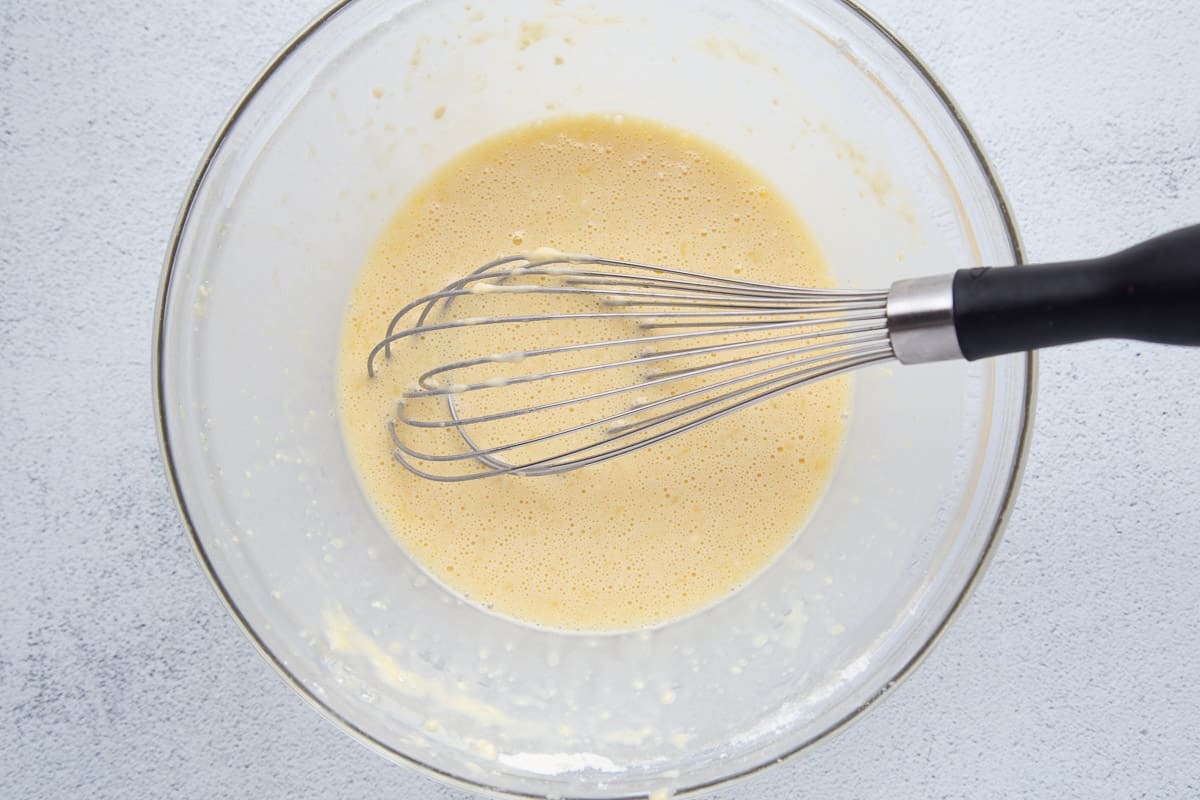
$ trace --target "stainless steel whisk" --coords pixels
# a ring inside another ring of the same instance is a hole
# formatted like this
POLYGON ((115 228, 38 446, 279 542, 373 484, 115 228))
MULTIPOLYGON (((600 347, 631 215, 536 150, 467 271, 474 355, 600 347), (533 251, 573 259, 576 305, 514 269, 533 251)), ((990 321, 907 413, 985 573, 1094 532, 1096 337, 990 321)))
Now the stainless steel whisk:
POLYGON ((542 476, 570 471, 640 450, 806 384, 892 359, 907 364, 986 357, 1099 338, 1128 338, 1200 346, 1200 225, 1167 234, 1104 258, 1023 268, 975 268, 940 276, 897 281, 888 290, 859 292, 783 286, 545 249, 494 260, 433 294, 415 300, 397 313, 366 361, 369 375, 378 380, 379 357, 390 359, 400 342, 420 347, 438 336, 448 361, 422 371, 403 393, 388 427, 397 461, 415 474, 438 481, 461 481, 501 475, 542 476), (465 353, 454 337, 467 328, 497 333, 488 342, 518 341, 528 346, 482 354, 465 353), (580 394, 553 394, 546 387, 602 373, 611 381, 580 394), (548 306, 533 313, 526 306, 504 313, 502 297, 520 295, 548 306), (490 406, 471 400, 496 394, 490 406))

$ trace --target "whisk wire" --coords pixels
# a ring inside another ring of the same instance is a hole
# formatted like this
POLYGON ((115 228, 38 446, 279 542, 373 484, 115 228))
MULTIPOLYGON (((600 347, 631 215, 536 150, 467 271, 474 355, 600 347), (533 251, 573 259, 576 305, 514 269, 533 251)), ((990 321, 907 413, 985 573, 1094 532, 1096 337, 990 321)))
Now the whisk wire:
POLYGON ((636 324, 639 335, 600 336, 592 340, 452 360, 421 372, 414 386, 405 391, 387 427, 397 461, 414 474, 435 480, 454 482, 504 474, 550 475, 605 461, 650 446, 741 409, 812 382, 894 357, 886 320, 887 292, 862 292, 781 286, 610 259, 537 251, 529 255, 500 258, 434 292, 405 305, 389 322, 385 336, 368 354, 367 373, 375 378, 377 357, 391 358, 393 345, 403 340, 483 326, 561 324, 636 324), (464 414, 459 404, 463 396, 608 372, 635 376, 615 386, 484 413, 464 414), (487 301, 490 295, 510 294, 597 304, 616 311, 575 311, 455 316, 458 306, 487 301), (531 421, 552 411, 601 408, 583 421, 528 431, 495 444, 477 442, 475 431, 504 420, 531 421), (465 447, 437 453, 411 443, 402 430, 452 431, 465 447), (637 348, 633 355, 554 367, 552 359, 637 348), (605 411, 604 401, 637 392, 642 395, 668 393, 605 411), (465 373, 493 366, 505 368, 498 377, 470 379, 465 373), (413 411, 430 402, 443 405, 444 414, 431 419, 413 411), (443 474, 424 465, 459 465, 467 471, 443 474), (530 372, 524 365, 541 359, 553 368, 530 372), (695 361, 741 352, 746 355, 701 363, 695 361), (545 454, 541 447, 560 441, 562 450, 545 454), (401 321, 415 313, 416 321, 401 329, 401 321))
MULTIPOLYGON (((477 366, 506 363, 549 355, 555 355, 599 348, 614 349, 622 345, 647 344, 717 334, 751 333, 782 330, 802 325, 833 324, 840 321, 817 320, 774 323, 726 330, 603 341, 487 356, 453 362, 426 371, 416 380, 422 390, 410 392, 409 397, 459 395, 469 392, 547 380, 672 359, 720 353, 734 350, 838 336, 884 331, 886 326, 878 321, 860 325, 849 325, 833 331, 815 331, 785 336, 693 348, 650 352, 630 359, 507 378, 500 383, 493 380, 476 383, 437 384, 433 381, 437 376, 477 366)), ((816 346, 772 354, 777 357, 819 350, 823 346, 816 346)), ((848 343, 849 339, 843 338, 841 343, 848 343)))
MULTIPOLYGON (((396 414, 397 420, 412 427, 431 428, 459 428, 547 411, 573 404, 581 404, 622 394, 650 389, 688 377, 699 377, 719 370, 727 364, 708 365, 692 375, 672 374, 649 378, 642 382, 564 400, 487 415, 463 418, 454 410, 450 419, 421 420, 405 415, 406 401, 399 402, 396 414)), ((689 390, 661 399, 638 404, 618 413, 546 435, 527 439, 488 449, 488 453, 500 452, 541 443, 551 438, 576 433, 655 408, 789 369, 798 370, 794 361, 755 371, 689 390)), ((856 347, 846 347, 830 353, 826 357, 806 362, 804 369, 812 369, 821 364, 839 359, 883 356, 890 357, 890 351, 877 339, 864 340, 856 347)), ((429 460, 459 460, 472 457, 478 453, 468 453, 449 456, 430 456, 429 460)), ((735 363, 739 365, 751 364, 763 359, 743 359, 735 363)), ((409 452, 416 458, 417 453, 409 452)))
POLYGON ((567 451, 521 464, 510 464, 494 459, 493 455, 520 447, 536 444, 612 421, 618 417, 645 410, 647 406, 567 430, 544 435, 537 438, 490 448, 479 447, 461 427, 459 433, 470 448, 468 452, 447 456, 437 456, 412 450, 399 439, 395 421, 389 421, 388 430, 397 450, 393 455, 403 467, 421 477, 444 482, 457 482, 507 474, 534 476, 556 474, 598 463, 648 447, 749 406, 793 390, 804 385, 871 364, 893 359, 890 349, 878 349, 825 368, 799 370, 738 392, 732 393, 633 425, 609 430, 611 435, 603 441, 586 444, 567 451), (583 454, 646 431, 669 420, 677 420, 684 414, 708 408, 725 400, 772 385, 776 386, 690 421, 618 447, 584 456, 583 454), (488 466, 487 470, 461 475, 442 475, 422 470, 403 455, 422 461, 453 461, 476 460, 488 466))

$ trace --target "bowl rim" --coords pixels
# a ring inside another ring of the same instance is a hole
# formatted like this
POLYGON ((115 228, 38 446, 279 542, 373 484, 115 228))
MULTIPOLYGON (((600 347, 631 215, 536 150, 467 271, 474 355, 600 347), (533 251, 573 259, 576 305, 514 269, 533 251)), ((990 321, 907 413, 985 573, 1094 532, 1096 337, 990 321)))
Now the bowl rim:
MULTIPOLYGON (((393 747, 356 725, 309 689, 266 644, 237 605, 206 552, 186 500, 167 430, 165 386, 163 378, 168 293, 172 286, 184 230, 202 185, 218 154, 251 101, 287 59, 332 18, 358 0, 337 0, 301 29, 267 63, 225 117, 195 170, 175 221, 163 263, 154 313, 151 376, 155 423, 165 477, 197 559, 227 609, 260 655, 303 699, 346 734, 388 758, 409 765, 419 772, 452 786, 493 797, 539 800, 545 795, 499 788, 428 764, 393 747)), ((820 733, 806 739, 779 756, 717 778, 675 789, 671 797, 688 797, 739 781, 833 738, 888 695, 924 661, 960 613, 992 561, 1012 513, 1027 460, 1032 434, 1038 376, 1038 353, 1024 353, 1025 392, 1021 403, 1017 448, 983 552, 932 634, 880 689, 820 733)), ((961 133, 986 182, 1003 223, 1016 266, 1026 264, 1024 250, 1008 200, 976 136, 952 98, 927 67, 899 37, 854 0, 829 0, 849 11, 895 49, 934 94, 961 133)), ((643 793, 602 800, 642 800, 643 793)), ((597 800, 597 796, 576 795, 562 800, 597 800)))

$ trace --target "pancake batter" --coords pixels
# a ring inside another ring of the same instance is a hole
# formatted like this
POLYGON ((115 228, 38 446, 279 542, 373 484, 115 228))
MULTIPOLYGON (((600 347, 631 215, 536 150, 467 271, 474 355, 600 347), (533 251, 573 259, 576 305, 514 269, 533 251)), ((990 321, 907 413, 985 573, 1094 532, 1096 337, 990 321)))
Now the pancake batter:
MULTIPOLYGON (((502 477, 449 485, 423 480, 394 463, 386 425, 401 389, 416 376, 411 370, 400 379, 395 357, 374 381, 367 377, 364 361, 394 313, 415 297, 436 290, 495 257, 545 246, 761 281, 823 287, 833 283, 806 226, 764 178, 731 155, 682 131, 624 116, 562 117, 507 132, 472 148, 437 171, 402 207, 380 236, 352 293, 344 325, 338 369, 339 405, 349 453, 365 492, 385 525, 418 562, 444 583, 485 608, 537 625, 574 630, 614 630, 649 626, 692 612, 734 591, 767 565, 794 537, 824 491, 841 443, 849 389, 845 379, 825 380, 636 453, 563 475, 536 478, 502 477)), ((486 329, 461 335, 488 336, 486 329)))

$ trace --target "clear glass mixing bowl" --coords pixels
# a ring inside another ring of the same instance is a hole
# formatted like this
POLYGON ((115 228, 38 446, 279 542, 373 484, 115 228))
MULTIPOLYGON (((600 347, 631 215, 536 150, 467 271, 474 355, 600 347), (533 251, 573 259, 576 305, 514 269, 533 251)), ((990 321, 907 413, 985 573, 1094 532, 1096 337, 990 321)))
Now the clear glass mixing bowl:
POLYGON ((899 41, 854 5, 836 0, 607 0, 603 2, 358 0, 338 5, 297 38, 258 79, 218 136, 186 201, 162 280, 155 389, 165 458, 184 519, 206 570, 254 642, 293 686, 345 729, 389 755, 451 782, 498 795, 609 798, 701 792, 805 749, 869 708, 925 654, 980 574, 1011 506, 1031 421, 1034 369, 1029 356, 980 363, 870 369, 857 376, 845 450, 824 502, 781 558, 743 590, 699 614, 645 632, 569 636, 501 619, 461 600, 427 577, 380 525, 349 468, 335 412, 333 366, 345 298, 374 236, 410 191, 442 161, 491 133, 553 113, 606 111, 642 115, 693 131, 726 146, 773 179, 809 222, 842 285, 881 289, 898 277, 1020 261, 1014 227, 980 150, 942 90, 899 41))

